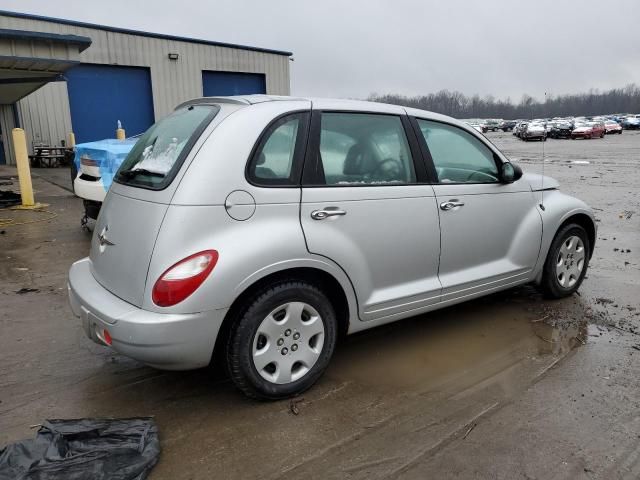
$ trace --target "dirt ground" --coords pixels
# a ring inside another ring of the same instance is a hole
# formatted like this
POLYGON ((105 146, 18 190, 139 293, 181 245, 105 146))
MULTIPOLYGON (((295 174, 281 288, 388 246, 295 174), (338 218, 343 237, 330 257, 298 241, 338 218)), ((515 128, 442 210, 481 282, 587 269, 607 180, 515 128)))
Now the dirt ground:
MULTIPOLYGON (((597 213, 599 229, 595 253, 580 294, 561 301, 545 301, 532 287, 523 287, 351 336, 340 344, 328 372, 315 387, 296 400, 262 404, 243 398, 223 375, 209 371, 165 372, 152 369, 87 340, 67 304, 66 276, 70 263, 88 254, 89 238, 79 227, 81 201, 44 178, 66 186, 67 172, 35 170, 36 199, 50 204, 46 213, 0 210, 0 223, 18 222, 0 227, 0 445, 36 434, 31 427, 47 418, 154 416, 159 426, 163 452, 151 479, 347 478, 628 479, 640 478, 640 172, 640 132, 627 132, 600 140, 522 143, 508 133, 488 133, 489 138, 527 171, 542 171, 542 148, 546 149, 545 173, 559 180, 563 190, 588 201, 597 213)), ((0 180, 14 171, 0 168, 0 180)))

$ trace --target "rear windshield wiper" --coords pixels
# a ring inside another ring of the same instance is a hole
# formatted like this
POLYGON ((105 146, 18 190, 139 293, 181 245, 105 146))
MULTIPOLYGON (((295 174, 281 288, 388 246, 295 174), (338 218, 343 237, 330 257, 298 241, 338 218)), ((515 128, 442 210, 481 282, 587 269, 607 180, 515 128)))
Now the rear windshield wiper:
POLYGON ((167 175, 161 172, 153 171, 142 168, 131 168, 133 169, 124 170, 118 173, 127 178, 131 178, 137 175, 144 175, 158 177, 164 177, 167 175))

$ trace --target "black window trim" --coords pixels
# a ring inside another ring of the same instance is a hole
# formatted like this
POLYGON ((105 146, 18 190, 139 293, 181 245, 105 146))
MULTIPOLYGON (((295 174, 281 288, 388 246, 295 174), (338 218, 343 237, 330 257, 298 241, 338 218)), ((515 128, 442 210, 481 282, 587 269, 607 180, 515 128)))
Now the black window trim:
POLYGON ((297 110, 292 110, 279 115, 270 121, 260 134, 252 149, 245 166, 245 178, 249 184, 256 187, 263 188, 300 188, 304 160, 309 136, 310 120, 310 109, 301 109, 297 110), (289 117, 301 115, 301 124, 298 129, 292 162, 291 173, 289 177, 289 183, 282 183, 283 179, 264 179, 253 176, 251 170, 257 158, 257 155, 275 129, 285 122, 289 117))
MULTIPOLYGON (((118 171, 114 176, 112 181, 125 186, 135 188, 140 188, 153 191, 161 191, 166 189, 173 181, 182 168, 187 156, 191 153, 194 146, 214 119, 219 114, 221 109, 219 105, 210 103, 199 103, 181 106, 175 109, 171 114, 183 108, 188 110, 198 106, 203 106, 210 107, 211 111, 202 121, 194 131, 176 159, 174 163, 161 182, 156 185, 141 184, 128 182, 121 178, 118 171)), ((150 128, 158 122, 154 122, 150 128)))
POLYGON ((417 137, 407 114, 399 113, 389 113, 376 111, 358 110, 324 109, 325 110, 312 109, 309 136, 305 157, 301 185, 305 188, 343 188, 354 187, 361 188, 427 185, 431 184, 424 160, 423 160, 417 137), (388 116, 400 118, 406 138, 414 167, 416 182, 406 183, 374 184, 343 184, 329 185, 321 182, 318 174, 319 168, 319 156, 314 153, 319 153, 322 113, 357 114, 388 116))
POLYGON ((418 120, 433 122, 453 127, 466 133, 477 139, 483 145, 492 153, 494 162, 497 168, 498 175, 500 175, 501 168, 504 163, 500 156, 496 151, 493 144, 480 138, 464 128, 450 122, 411 115, 409 119, 419 143, 421 152, 433 185, 492 185, 505 183, 500 178, 494 182, 449 182, 443 183, 439 181, 433 158, 419 126, 418 120))

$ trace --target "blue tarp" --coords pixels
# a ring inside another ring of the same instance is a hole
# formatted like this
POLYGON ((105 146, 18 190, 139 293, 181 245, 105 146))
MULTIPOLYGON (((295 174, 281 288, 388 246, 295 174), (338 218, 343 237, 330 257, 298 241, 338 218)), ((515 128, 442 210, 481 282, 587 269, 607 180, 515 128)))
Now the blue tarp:
POLYGON ((106 192, 109 188, 115 174, 127 155, 136 143, 137 138, 131 138, 124 140, 108 139, 99 141, 77 144, 75 148, 75 156, 74 160, 76 168, 80 171, 80 161, 83 157, 94 161, 100 172, 102 183, 106 192))

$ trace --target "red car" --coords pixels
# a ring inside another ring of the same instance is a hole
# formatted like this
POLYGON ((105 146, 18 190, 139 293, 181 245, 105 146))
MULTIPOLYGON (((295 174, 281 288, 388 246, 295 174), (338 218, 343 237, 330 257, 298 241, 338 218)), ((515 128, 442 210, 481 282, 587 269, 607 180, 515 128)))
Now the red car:
POLYGON ((618 123, 612 120, 607 120, 609 121, 605 121, 605 133, 608 134, 622 134, 622 126, 618 123))
POLYGON ((600 122, 587 122, 585 123, 576 124, 574 129, 571 134, 571 139, 581 138, 585 139, 598 138, 603 138, 605 134, 605 128, 604 123, 600 122))

